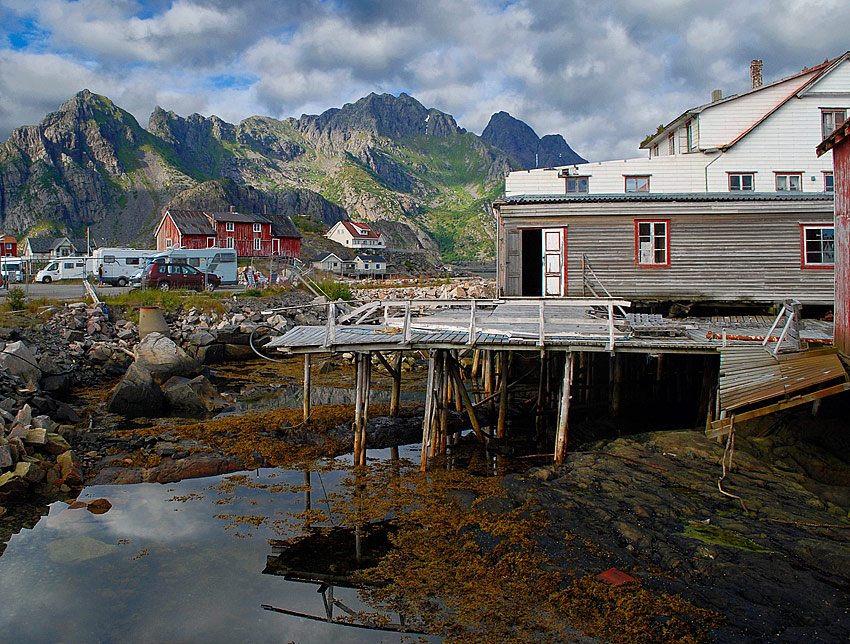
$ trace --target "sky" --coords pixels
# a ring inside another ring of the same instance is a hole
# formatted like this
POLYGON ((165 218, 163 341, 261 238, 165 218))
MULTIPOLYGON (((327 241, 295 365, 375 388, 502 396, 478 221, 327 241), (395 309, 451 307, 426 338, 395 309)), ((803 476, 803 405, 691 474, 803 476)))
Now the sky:
POLYGON ((787 76, 850 50, 846 27, 850 4, 845 0, 591 0, 463 0, 237 0, 0 0, 0 142, 17 126, 35 124, 83 88, 106 96, 133 114, 144 128, 155 105, 180 114, 216 115, 234 124, 254 114, 282 118, 321 113, 372 93, 408 93, 425 105, 452 114, 460 126, 480 135, 493 112, 506 111, 530 125, 540 135, 559 133, 580 154, 591 161, 644 156, 637 148, 643 137, 688 109, 709 102, 712 90, 722 89, 724 97, 750 88, 750 60, 763 59, 765 83, 787 76))

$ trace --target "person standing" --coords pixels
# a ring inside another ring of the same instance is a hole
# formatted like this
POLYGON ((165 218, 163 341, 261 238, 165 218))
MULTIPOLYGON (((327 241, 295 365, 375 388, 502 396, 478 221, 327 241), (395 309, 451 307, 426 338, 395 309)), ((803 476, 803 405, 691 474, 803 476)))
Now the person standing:
POLYGON ((98 268, 98 285, 102 286, 103 284, 103 264, 100 264, 98 268))

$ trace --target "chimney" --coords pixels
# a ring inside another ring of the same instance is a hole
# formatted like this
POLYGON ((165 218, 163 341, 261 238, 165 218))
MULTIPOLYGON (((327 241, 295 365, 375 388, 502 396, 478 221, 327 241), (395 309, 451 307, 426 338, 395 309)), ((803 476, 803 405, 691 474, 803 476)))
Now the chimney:
POLYGON ((235 206, 231 205, 230 207, 230 211, 231 213, 235 213, 236 211, 235 206))
POLYGON ((722 90, 720 89, 716 89, 712 91, 711 98, 711 103, 716 102, 722 99, 722 90))
POLYGON ((758 59, 751 61, 751 85, 753 89, 757 88, 762 86, 762 60, 758 59))

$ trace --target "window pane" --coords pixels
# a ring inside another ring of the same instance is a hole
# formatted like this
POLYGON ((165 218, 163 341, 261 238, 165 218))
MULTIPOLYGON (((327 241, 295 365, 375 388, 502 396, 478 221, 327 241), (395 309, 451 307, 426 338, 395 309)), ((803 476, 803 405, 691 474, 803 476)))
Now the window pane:
POLYGON ((741 190, 741 175, 730 175, 729 179, 730 185, 730 190, 741 190))
POLYGON ((741 190, 752 191, 753 189, 753 175, 741 175, 741 190))
POLYGON ((650 223, 639 223, 638 232, 639 230, 639 236, 642 238, 646 237, 647 239, 650 235, 651 225, 650 223))
POLYGON ((789 175, 789 190, 794 191, 799 191, 800 189, 801 177, 798 175, 789 175))

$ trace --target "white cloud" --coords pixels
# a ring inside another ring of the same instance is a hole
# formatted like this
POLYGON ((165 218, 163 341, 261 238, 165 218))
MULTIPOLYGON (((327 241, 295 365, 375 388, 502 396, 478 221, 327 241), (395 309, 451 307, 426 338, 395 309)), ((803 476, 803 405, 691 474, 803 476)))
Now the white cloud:
POLYGON ((83 86, 104 93, 144 123, 156 103, 185 116, 193 112, 218 115, 232 122, 256 113, 280 118, 324 111, 374 92, 407 92, 425 104, 452 113, 461 126, 480 133, 493 112, 505 110, 530 124, 539 134, 562 133, 577 152, 593 160, 638 155, 637 143, 660 123, 666 123, 686 109, 707 102, 712 89, 721 88, 726 96, 747 88, 749 60, 762 57, 766 82, 843 53, 847 39, 841 24, 843 0, 754 0, 745 4, 729 0, 700 4, 683 0, 630 0, 581 3, 576 0, 522 0, 510 3, 493 0, 415 2, 411 0, 329 3, 313 0, 278 3, 267 0, 183 0, 143 3, 132 0, 0 0, 0 10, 11 16, 5 34, 13 34, 19 21, 39 36, 22 50, 0 49, 0 138, 17 125, 36 122, 83 86))

